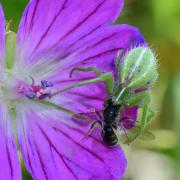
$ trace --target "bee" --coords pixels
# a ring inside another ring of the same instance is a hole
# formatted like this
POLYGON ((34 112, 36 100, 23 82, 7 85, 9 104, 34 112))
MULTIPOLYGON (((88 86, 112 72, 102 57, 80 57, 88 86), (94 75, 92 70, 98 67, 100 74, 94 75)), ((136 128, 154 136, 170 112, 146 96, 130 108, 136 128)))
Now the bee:
POLYGON ((115 131, 116 129, 117 131, 118 125, 116 119, 118 117, 120 108, 120 105, 116 105, 113 103, 111 98, 108 98, 105 104, 105 107, 103 111, 102 116, 97 110, 96 112, 99 118, 99 120, 94 121, 91 126, 89 131, 88 131, 87 135, 89 134, 96 124, 99 124, 102 130, 101 133, 102 138, 105 144, 109 146, 114 146, 118 143, 118 139, 116 134, 115 131))
POLYGON ((155 83, 158 76, 157 68, 156 57, 153 51, 148 47, 139 46, 132 49, 125 53, 126 54, 122 57, 122 49, 119 50, 117 54, 114 62, 115 66, 115 71, 116 77, 110 72, 102 72, 98 69, 94 67, 74 67, 70 73, 70 78, 74 71, 91 71, 95 72, 97 77, 92 79, 79 82, 72 85, 56 92, 53 94, 55 95, 73 88, 90 84, 98 82, 104 82, 106 86, 106 93, 109 95, 105 101, 104 109, 101 116, 98 112, 99 120, 94 121, 89 130, 87 134, 89 134, 98 123, 101 127, 101 135, 104 143, 110 146, 113 146, 117 144, 118 140, 116 133, 119 128, 124 133, 127 139, 125 143, 129 143, 145 132, 146 125, 148 125, 154 114, 153 110, 151 108, 151 88, 155 83), (132 107, 136 106, 140 109, 142 109, 142 116, 140 120, 140 126, 135 125, 136 121, 135 121, 128 117, 121 117, 126 108, 132 107), (136 128, 136 133, 130 138, 128 137, 127 132, 132 132, 129 130, 135 130, 136 128))

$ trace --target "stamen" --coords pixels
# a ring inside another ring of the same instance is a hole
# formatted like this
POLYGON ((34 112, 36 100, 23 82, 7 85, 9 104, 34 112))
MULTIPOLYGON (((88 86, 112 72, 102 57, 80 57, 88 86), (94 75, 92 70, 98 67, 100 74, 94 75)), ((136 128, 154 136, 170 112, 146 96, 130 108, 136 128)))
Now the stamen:
POLYGON ((53 83, 46 80, 42 80, 41 83, 41 85, 35 85, 35 81, 31 76, 32 82, 32 84, 30 86, 26 84, 20 85, 18 89, 19 89, 19 93, 24 94, 27 98, 32 99, 37 99, 41 100, 46 98, 50 98, 51 96, 51 91, 48 89, 51 87, 53 87, 53 83))
POLYGON ((26 97, 28 97, 30 99, 35 99, 36 97, 36 93, 29 91, 30 92, 26 92, 26 97))
POLYGON ((49 87, 53 87, 53 83, 46 80, 42 80, 41 83, 41 88, 45 89, 45 88, 49 87))

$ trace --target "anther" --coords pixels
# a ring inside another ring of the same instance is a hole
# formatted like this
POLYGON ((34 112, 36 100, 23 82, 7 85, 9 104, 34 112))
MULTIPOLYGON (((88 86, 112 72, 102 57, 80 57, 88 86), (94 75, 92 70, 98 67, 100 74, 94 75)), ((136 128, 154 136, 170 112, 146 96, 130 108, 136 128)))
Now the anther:
POLYGON ((30 99, 35 99, 36 97, 36 93, 32 92, 33 91, 30 91, 26 92, 26 97, 28 97, 30 99))
POLYGON ((50 98, 51 97, 51 93, 49 89, 49 87, 52 87, 53 85, 54 84, 46 80, 42 80, 40 85, 36 85, 35 82, 35 81, 31 76, 32 82, 32 84, 30 85, 22 85, 19 87, 19 91, 20 93, 25 95, 27 98, 32 99, 37 99, 41 100, 46 98, 50 98))
POLYGON ((45 89, 45 88, 49 87, 53 87, 53 83, 46 80, 42 80, 41 83, 41 88, 45 89))

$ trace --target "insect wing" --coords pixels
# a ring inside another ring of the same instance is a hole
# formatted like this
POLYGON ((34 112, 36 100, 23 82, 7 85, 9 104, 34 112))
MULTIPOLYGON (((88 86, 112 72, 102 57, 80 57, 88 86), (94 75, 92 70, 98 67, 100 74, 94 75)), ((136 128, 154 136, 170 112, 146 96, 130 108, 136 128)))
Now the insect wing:
POLYGON ((118 129, 118 133, 120 141, 124 143, 125 144, 129 144, 137 138, 139 138, 141 140, 146 141, 150 141, 155 139, 155 138, 154 134, 149 131, 147 131, 145 130, 144 132, 140 133, 140 127, 138 126, 136 126, 131 129, 126 129, 122 127, 121 126, 120 132, 118 129))
POLYGON ((121 130, 120 140, 125 144, 127 144, 131 143, 134 139, 134 137, 136 137, 138 135, 139 129, 140 128, 134 127, 131 129, 126 129, 122 127, 121 130))
MULTIPOLYGON (((145 141, 150 141, 155 139, 155 135, 151 132, 149 130, 145 130, 139 134, 138 138, 145 141)), ((135 126, 135 127, 129 131, 132 131, 134 134, 135 135, 139 133, 141 129, 140 124, 139 126, 137 122, 135 126)))
POLYGON ((150 141, 155 139, 155 135, 151 132, 146 130, 140 134, 139 138, 142 140, 146 141, 150 141))

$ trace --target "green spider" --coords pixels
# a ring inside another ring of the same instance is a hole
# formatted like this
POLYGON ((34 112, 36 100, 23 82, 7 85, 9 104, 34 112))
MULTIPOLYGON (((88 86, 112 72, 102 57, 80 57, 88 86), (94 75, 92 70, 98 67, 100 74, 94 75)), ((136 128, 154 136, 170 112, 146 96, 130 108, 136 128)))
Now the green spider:
MULTIPOLYGON (((124 143, 128 143, 132 141, 142 134, 147 126, 154 115, 154 113, 151 108, 151 93, 150 89, 155 83, 158 77, 157 66, 156 58, 153 52, 150 48, 146 47, 136 47, 127 52, 123 57, 120 63, 119 59, 121 55, 122 49, 119 50, 115 59, 115 65, 117 77, 117 80, 115 80, 113 74, 108 72, 103 73, 98 69, 94 67, 86 67, 88 68, 77 67, 73 68, 70 74, 71 77, 74 71, 94 71, 97 77, 86 81, 79 82, 56 92, 52 96, 52 97, 58 94, 73 88, 90 84, 98 82, 104 82, 106 86, 106 91, 108 95, 107 99, 104 101, 107 102, 109 98, 113 101, 113 106, 119 105, 119 113, 122 113, 126 107, 138 106, 142 111, 139 129, 137 133, 130 138, 124 143)), ((95 121, 91 127, 90 132, 96 123, 101 124, 102 128, 110 124, 103 123, 99 121, 95 121)), ((105 104, 105 110, 107 107, 105 104)))

